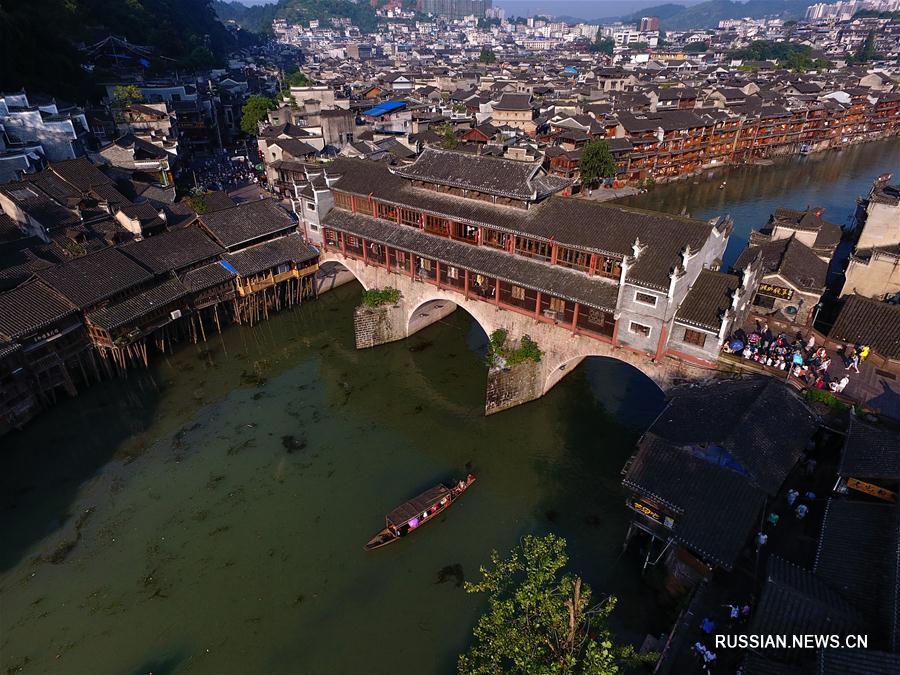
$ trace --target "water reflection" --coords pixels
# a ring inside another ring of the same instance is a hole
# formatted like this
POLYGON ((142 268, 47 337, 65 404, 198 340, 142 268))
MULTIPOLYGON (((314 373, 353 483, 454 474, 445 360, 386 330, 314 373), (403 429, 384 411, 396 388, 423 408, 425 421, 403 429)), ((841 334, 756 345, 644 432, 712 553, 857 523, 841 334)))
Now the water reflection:
POLYGON ((848 225, 856 209, 856 198, 867 193, 875 177, 886 172, 900 173, 900 138, 858 145, 841 150, 775 160, 771 166, 751 166, 730 168, 711 172, 703 177, 656 187, 644 194, 619 200, 616 203, 706 219, 726 214, 733 216, 735 227, 724 257, 726 267, 734 262, 748 240, 750 231, 762 227, 777 207, 804 209, 810 206, 821 206, 826 208, 825 218, 840 225, 848 225), (723 179, 726 183, 725 189, 718 189, 723 179))

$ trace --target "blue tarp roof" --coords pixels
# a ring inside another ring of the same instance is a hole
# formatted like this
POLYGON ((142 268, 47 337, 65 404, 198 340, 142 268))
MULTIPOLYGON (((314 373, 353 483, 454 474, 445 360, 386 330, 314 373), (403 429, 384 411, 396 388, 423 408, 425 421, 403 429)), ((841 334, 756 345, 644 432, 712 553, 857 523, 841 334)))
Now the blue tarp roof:
POLYGON ((578 72, 576 68, 572 66, 568 66, 563 69, 563 73, 564 72, 572 74, 577 74, 577 71, 578 72))
POLYGON ((397 110, 406 106, 406 103, 401 101, 387 101, 376 106, 362 113, 363 115, 368 116, 377 117, 397 110))

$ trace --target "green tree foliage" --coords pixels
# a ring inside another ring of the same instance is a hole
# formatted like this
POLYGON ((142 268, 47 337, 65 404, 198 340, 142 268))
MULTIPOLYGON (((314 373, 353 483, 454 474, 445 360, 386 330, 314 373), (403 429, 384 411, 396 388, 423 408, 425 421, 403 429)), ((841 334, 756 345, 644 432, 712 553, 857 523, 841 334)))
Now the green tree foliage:
POLYGON ((276 102, 272 98, 260 95, 251 95, 247 100, 242 109, 241 128, 246 134, 255 136, 258 132, 258 123, 266 119, 268 111, 277 108, 276 102))
POLYGON ((496 62, 496 56, 494 52, 490 49, 485 47, 481 51, 479 57, 479 61, 483 63, 490 64, 496 62))
POLYGON ((604 38, 601 29, 598 29, 594 41, 591 46, 591 51, 612 56, 614 52, 615 42, 610 38, 604 38))
POLYGON ((396 304, 402 298, 402 293, 398 289, 391 287, 386 287, 382 289, 373 289, 364 291, 362 298, 362 303, 368 307, 375 308, 388 304, 396 304))
POLYGON ((591 184, 602 178, 610 178, 615 176, 616 165, 606 140, 596 138, 589 141, 584 148, 579 162, 579 166, 582 183, 591 184))
MULTIPOLYGON (((201 69, 219 63, 227 52, 239 46, 242 42, 218 20, 212 8, 212 0, 1 0, 0 5, 0 90, 17 90, 23 87, 59 95, 79 101, 95 96, 91 75, 81 67, 82 55, 74 45, 79 42, 90 44, 109 34, 126 37, 131 43, 153 47, 158 55, 150 57, 151 67, 161 69, 178 68, 201 69)), ((95 73, 98 78, 105 74, 95 73)))
POLYGON ((543 354, 537 343, 528 335, 523 335, 517 347, 508 342, 508 332, 504 329, 496 329, 489 337, 488 363, 492 367, 502 367, 518 365, 527 361, 540 362, 543 354))
POLYGON ((874 31, 869 31, 864 41, 857 50, 854 55, 855 61, 863 63, 868 62, 874 59, 876 55, 875 46, 875 38, 874 31))
POLYGON ((643 51, 649 49, 649 43, 645 42, 635 42, 628 45, 629 49, 637 51, 643 51))
POLYGON ((472 647, 457 660, 460 675, 532 674, 561 675, 613 675, 647 658, 634 656, 634 649, 615 646, 607 622, 617 600, 612 597, 593 605, 591 588, 578 577, 563 571, 568 561, 565 540, 551 534, 544 537, 526 536, 507 558, 501 558, 497 551, 491 551, 491 568, 481 567, 481 580, 465 583, 466 592, 488 594, 489 611, 480 618, 475 628, 472 647))
POLYGON ((327 24, 333 17, 346 18, 365 32, 373 32, 377 26, 377 19, 374 9, 369 2, 354 2, 350 0, 280 0, 273 4, 260 4, 249 7, 237 1, 227 2, 215 1, 215 10, 222 20, 234 20, 244 29, 257 33, 271 33, 273 19, 285 19, 292 23, 308 25, 310 20, 318 20, 327 24))
POLYGON ((299 68, 296 67, 286 73, 285 74, 285 85, 289 87, 294 86, 301 87, 310 86, 315 83, 307 77, 299 68))
POLYGON ((493 27, 499 27, 501 24, 501 20, 497 18, 479 18, 477 21, 477 28, 481 30, 487 30, 493 27))
POLYGON ((143 94, 137 85, 118 85, 113 88, 112 95, 112 102, 115 107, 123 108, 129 105, 143 101, 143 94))
POLYGON ((708 51, 708 44, 705 42, 692 42, 684 45, 683 51, 687 53, 700 53, 708 51))
POLYGON ((708 0, 688 7, 681 4, 670 3, 652 7, 645 7, 635 14, 625 18, 626 23, 637 23, 642 16, 656 16, 661 19, 662 27, 671 31, 692 30, 717 27, 719 22, 726 19, 777 17, 784 19, 793 19, 802 18, 805 14, 808 0, 717 0, 708 0))
POLYGON ((434 132, 442 138, 440 144, 442 148, 450 150, 454 149, 459 145, 459 141, 455 134, 455 128, 449 122, 435 127, 434 132))

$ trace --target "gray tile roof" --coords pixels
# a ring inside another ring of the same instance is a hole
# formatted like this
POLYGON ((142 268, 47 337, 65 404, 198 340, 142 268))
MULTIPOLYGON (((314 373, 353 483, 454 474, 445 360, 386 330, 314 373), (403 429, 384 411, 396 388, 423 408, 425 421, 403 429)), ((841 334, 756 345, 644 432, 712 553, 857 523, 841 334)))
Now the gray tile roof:
POLYGON ((213 258, 223 253, 225 249, 211 239, 199 227, 189 227, 170 231, 121 246, 122 252, 137 261, 157 275, 180 270, 205 260, 213 258))
POLYGON ((281 208, 271 199, 253 200, 230 208, 200 215, 200 221, 219 243, 230 250, 257 239, 295 228, 294 222, 285 210, 281 208))
POLYGON ((838 470, 838 474, 845 477, 854 477, 862 479, 884 479, 892 481, 900 481, 900 432, 880 426, 875 426, 861 421, 855 416, 851 416, 848 432, 846 437, 838 470))
POLYGON ((828 263, 824 262, 811 248, 793 237, 748 247, 741 253, 734 265, 733 269, 742 269, 753 261, 760 252, 763 257, 763 275, 777 274, 800 290, 812 292, 822 292, 825 286, 828 263))
POLYGON ((83 309, 150 280, 154 277, 149 271, 116 248, 107 248, 54 267, 38 271, 37 274, 43 281, 73 302, 76 306, 83 309))
POLYGON ((900 360, 900 305, 892 305, 876 301, 856 294, 847 297, 829 334, 830 339, 856 344, 868 344, 874 352, 889 359, 900 360))
POLYGON ((229 281, 235 277, 234 273, 229 270, 220 262, 216 262, 204 266, 186 273, 182 278, 182 282, 190 292, 195 293, 229 281))
POLYGON ((556 178, 547 185, 539 186, 534 181, 542 172, 540 162, 534 163, 511 160, 426 148, 413 164, 395 169, 394 173, 406 178, 465 189, 522 200, 535 200, 565 188, 571 182, 556 178))
POLYGON ((715 331, 719 330, 723 316, 732 305, 732 293, 739 287, 741 282, 740 278, 734 275, 703 269, 676 313, 676 320, 690 325, 715 331))
POLYGON ((74 314, 76 310, 75 306, 48 286, 39 281, 31 281, 0 295, 0 338, 10 341, 35 333, 55 322, 74 314))
MULTIPOLYGON (((777 635, 809 634, 830 635, 865 634, 868 628, 862 615, 840 594, 810 572, 774 555, 769 558, 765 583, 748 632, 752 634, 777 635)), ((764 648, 759 651, 764 656, 783 663, 797 664, 804 659, 809 659, 813 656, 804 650, 764 648)))
POLYGON ((108 305, 100 309, 86 314, 86 318, 92 323, 108 331, 114 330, 130 323, 140 321, 141 317, 157 310, 161 307, 175 302, 187 293, 185 286, 177 279, 169 279, 138 294, 108 305))
POLYGON ((795 391, 783 383, 767 376, 734 381, 725 381, 694 388, 683 388, 674 392, 671 401, 648 430, 676 446, 717 446, 725 450, 737 464, 736 470, 745 472, 749 481, 770 495, 776 494, 818 426, 818 420, 795 391), (791 424, 783 424, 784 419, 791 419, 791 424))
POLYGON ((267 241, 244 249, 234 254, 227 254, 223 257, 234 267, 241 276, 250 276, 279 265, 291 262, 301 264, 311 261, 318 256, 318 251, 304 242, 298 233, 267 241))
POLYGON ((825 512, 814 568, 815 573, 857 607, 876 619, 877 635, 883 645, 892 645, 896 637, 900 607, 898 601, 898 508, 895 504, 829 499, 825 512))
POLYGON ((729 570, 733 567, 756 525, 765 501, 765 495, 737 473, 675 446, 651 433, 646 433, 623 481, 624 488, 661 503, 676 513, 672 536, 678 541, 704 558, 729 570))

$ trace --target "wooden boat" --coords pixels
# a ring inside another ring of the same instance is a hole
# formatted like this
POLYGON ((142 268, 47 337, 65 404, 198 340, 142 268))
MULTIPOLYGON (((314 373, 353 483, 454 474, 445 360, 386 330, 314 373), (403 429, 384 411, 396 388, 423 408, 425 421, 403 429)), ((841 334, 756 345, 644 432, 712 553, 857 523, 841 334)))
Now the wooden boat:
POLYGON ((386 526, 366 543, 363 548, 367 551, 376 549, 399 540, 425 523, 430 521, 443 512, 461 495, 466 491, 476 479, 475 474, 469 474, 466 478, 457 482, 451 487, 441 484, 431 488, 414 498, 397 507, 386 516, 386 526))

